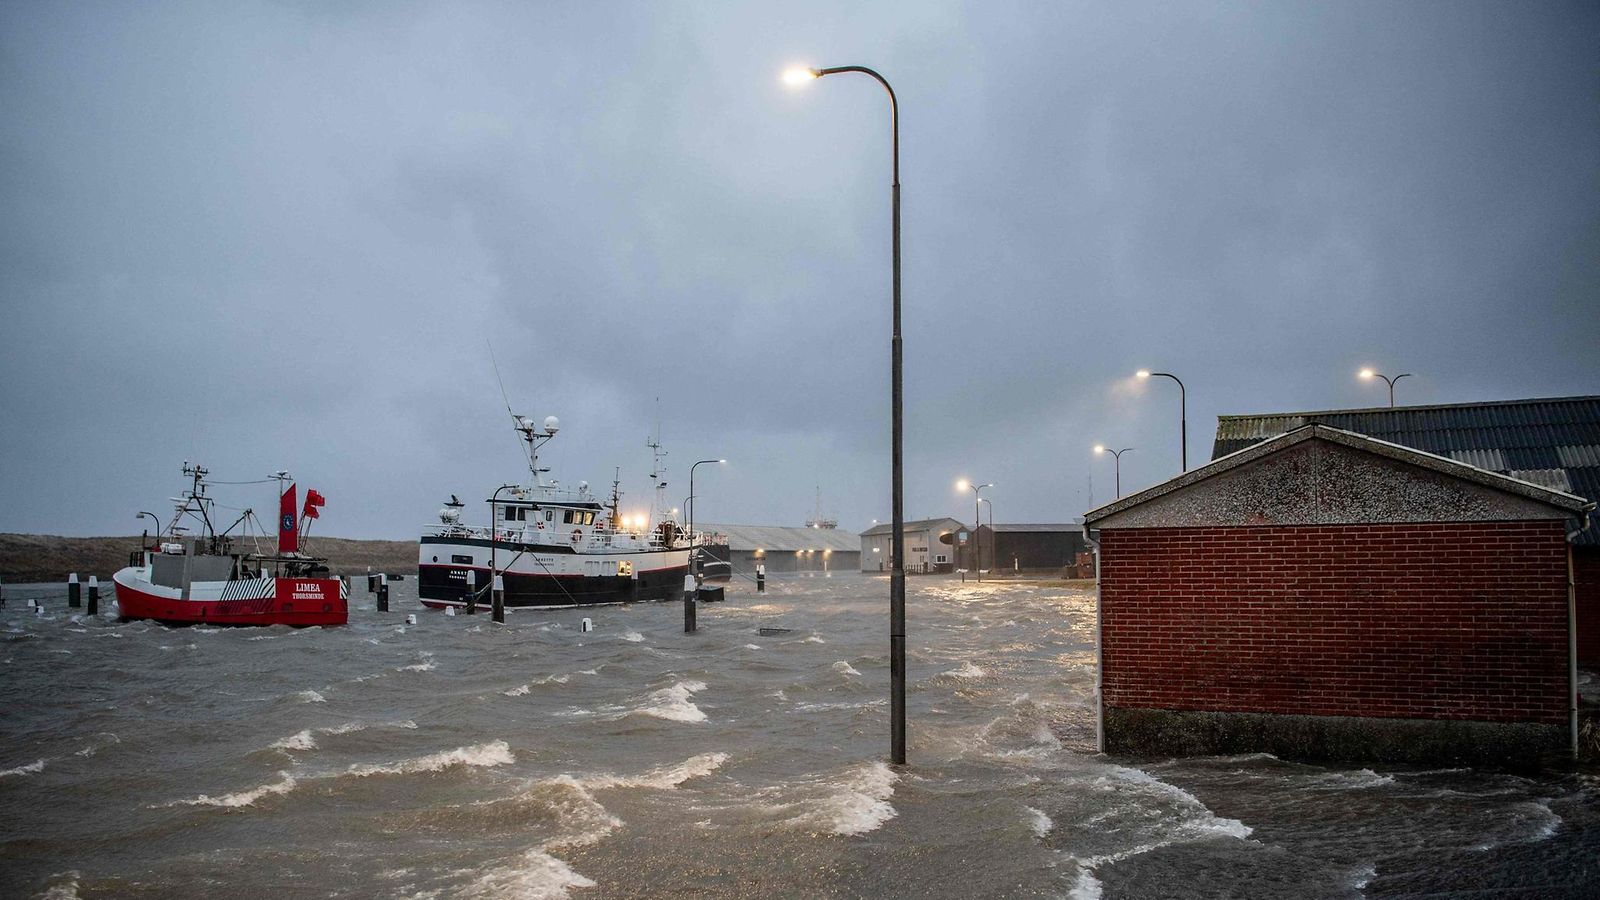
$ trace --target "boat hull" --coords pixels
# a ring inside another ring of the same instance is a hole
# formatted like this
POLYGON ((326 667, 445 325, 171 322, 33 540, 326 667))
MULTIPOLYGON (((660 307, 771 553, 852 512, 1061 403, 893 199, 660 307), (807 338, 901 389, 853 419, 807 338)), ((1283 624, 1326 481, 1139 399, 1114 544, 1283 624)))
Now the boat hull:
MULTIPOLYGON (((681 599, 688 570, 688 549, 605 553, 561 553, 549 548, 534 549, 500 542, 494 562, 503 579, 506 608, 548 608, 681 599)), ((480 606, 488 606, 489 599, 484 589, 491 577, 487 540, 423 539, 419 564, 418 597, 423 606, 436 609, 467 606, 469 571, 477 589, 480 606)))
POLYGON ((171 625, 257 626, 288 625, 297 627, 346 625, 348 619, 347 591, 340 579, 286 578, 264 578, 239 581, 193 583, 188 590, 150 583, 147 568, 125 568, 112 576, 120 618, 152 620, 171 625))

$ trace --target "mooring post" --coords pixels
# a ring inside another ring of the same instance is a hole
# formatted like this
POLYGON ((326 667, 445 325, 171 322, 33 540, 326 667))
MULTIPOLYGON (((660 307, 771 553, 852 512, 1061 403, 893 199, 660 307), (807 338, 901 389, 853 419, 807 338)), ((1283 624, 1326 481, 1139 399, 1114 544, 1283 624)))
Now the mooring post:
POLYGON ((504 596, 504 583, 502 574, 493 574, 492 579, 491 591, 492 609, 492 618, 495 623, 504 623, 505 619, 504 596))
POLYGON ((696 586, 693 577, 686 575, 685 579, 683 616, 685 633, 692 633, 697 630, 696 615, 696 586))
POLYGON ((758 563, 756 569, 756 584, 758 593, 764 593, 765 589, 765 580, 766 580, 764 564, 758 563))
POLYGON ((4 587, 3 576, 0 576, 0 608, 5 607, 5 602, 4 587))
POLYGON ((382 612, 386 612, 390 611, 389 602, 389 593, 388 578, 387 574, 381 574, 377 576, 377 611, 382 612))
POLYGON ((587 633, 593 631, 593 624, 592 619, 588 617, 584 617, 581 621, 580 626, 580 633, 587 633))
POLYGON ((476 613, 476 574, 474 570, 469 569, 466 574, 467 580, 467 605, 466 610, 467 614, 471 615, 476 613))
POLYGON ((97 576, 90 575, 88 585, 88 597, 87 614, 91 616, 98 615, 99 599, 99 585, 97 576))
POLYGON ((378 581, 377 577, 372 571, 372 566, 367 566, 367 592, 370 594, 376 591, 378 581))
POLYGON ((78 574, 74 572, 69 575, 68 584, 68 603, 69 607, 76 608, 81 606, 81 587, 78 574))

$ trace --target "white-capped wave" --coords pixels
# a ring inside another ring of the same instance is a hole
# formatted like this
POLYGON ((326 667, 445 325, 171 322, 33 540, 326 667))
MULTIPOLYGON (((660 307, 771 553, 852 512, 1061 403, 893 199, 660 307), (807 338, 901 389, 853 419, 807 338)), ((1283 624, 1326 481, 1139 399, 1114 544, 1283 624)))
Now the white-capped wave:
POLYGON ((760 650, 763 648, 761 646, 753 643, 749 643, 745 645, 744 644, 744 648, 750 650, 760 650))
POLYGON ((960 667, 941 673, 947 676, 963 679, 977 679, 986 677, 988 673, 983 669, 974 664, 970 661, 966 661, 960 667))
POLYGON ((395 671, 404 672, 410 671, 419 672, 424 672, 436 670, 436 665, 430 658, 421 662, 405 666, 399 667, 395 671))
POLYGON ((515 757, 504 740, 496 740, 486 743, 461 747, 385 765, 362 765, 352 766, 347 770, 348 774, 359 777, 384 774, 412 774, 441 771, 454 766, 479 767, 491 767, 515 762, 515 757))
POLYGON ((578 873, 563 861, 538 848, 533 848, 489 870, 463 889, 458 896, 468 900, 514 898, 518 900, 558 900, 569 896, 569 889, 593 887, 597 883, 578 873))
POLYGON ((287 772, 280 772, 278 781, 242 791, 215 797, 203 794, 191 800, 174 801, 166 806, 189 805, 234 808, 250 806, 264 797, 287 794, 297 786, 298 780, 287 772))
POLYGON ((531 684, 524 684, 518 687, 501 692, 506 696, 511 697, 523 696, 531 692, 531 684))
POLYGON ((862 834, 875 830, 898 813, 889 802, 899 777, 882 761, 857 766, 847 771, 840 781, 829 784, 830 792, 821 797, 797 801, 779 808, 787 810, 799 809, 799 814, 788 818, 789 823, 812 829, 845 836, 862 834))
POLYGON ((1389 775, 1381 775, 1369 769, 1362 769, 1352 772, 1325 772, 1310 777, 1308 786, 1315 789, 1362 789, 1382 786, 1394 783, 1394 778, 1389 775))
POLYGON ((674 788, 688 780, 705 776, 719 769, 729 759, 729 754, 721 751, 696 755, 676 765, 658 768, 636 776, 596 775, 578 779, 587 789, 596 790, 631 787, 665 790, 674 788))
POLYGON ((1080 867, 1074 884, 1068 895, 1071 900, 1102 900, 1102 884, 1090 868, 1080 867))
POLYGON ((1024 809, 1028 816, 1028 821, 1037 838, 1043 838, 1053 830, 1055 822, 1046 814, 1036 808, 1025 806, 1024 809))
POLYGON ((78 890, 81 873, 76 870, 72 870, 52 876, 52 884, 37 896, 35 900, 78 900, 79 896, 78 890))
POLYGON ((1139 769, 1111 765, 1112 777, 1121 781, 1142 785, 1169 796, 1201 813, 1196 818, 1183 822, 1181 828, 1194 835, 1219 834, 1243 839, 1249 836, 1253 830, 1238 820, 1224 818, 1216 816, 1192 794, 1183 789, 1165 782, 1139 769))
POLYGON ((813 643, 822 644, 827 642, 824 639, 816 635, 812 635, 800 641, 806 643, 813 643))
POLYGON ((706 714, 690 699, 693 694, 705 690, 706 686, 703 682, 692 680, 685 680, 666 688, 652 692, 649 696, 652 703, 636 711, 641 714, 674 721, 689 723, 705 722, 707 718, 706 714))
POLYGON ((322 703, 326 702, 325 697, 320 693, 314 690, 304 690, 292 695, 297 699, 305 703, 322 703))
POLYGON ((306 729, 295 734, 275 741, 269 747, 273 749, 299 751, 311 750, 317 747, 316 741, 310 729, 306 729))
POLYGON ((849 676, 859 676, 861 673, 853 667, 846 661, 837 661, 832 664, 832 670, 841 674, 849 676))
POLYGON ((42 758, 32 763, 5 770, 0 770, 0 777, 19 776, 24 776, 38 773, 43 770, 46 764, 46 760, 42 758))
POLYGON ((641 642, 644 640, 644 636, 638 632, 630 630, 625 633, 621 636, 622 640, 630 642, 641 642))

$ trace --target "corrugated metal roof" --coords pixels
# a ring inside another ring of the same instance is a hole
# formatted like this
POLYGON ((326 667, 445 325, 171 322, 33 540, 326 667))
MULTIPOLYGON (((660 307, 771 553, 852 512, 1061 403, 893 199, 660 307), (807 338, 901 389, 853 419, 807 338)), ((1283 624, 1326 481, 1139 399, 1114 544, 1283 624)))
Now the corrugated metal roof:
MULTIPOLYGON (((1082 533, 1082 523, 1011 524, 1005 523, 996 523, 993 527, 994 531, 1000 533, 1033 533, 1037 532, 1048 533, 1067 532, 1082 533)), ((989 524, 985 523, 982 528, 989 529, 989 524)))
POLYGON ((860 552, 860 536, 847 530, 814 528, 802 526, 774 526, 707 524, 696 523, 696 531, 720 534, 726 537, 730 549, 737 551, 765 550, 770 551, 822 550, 860 552))
MULTIPOLYGON (((1213 452, 1213 460, 1310 423, 1352 431, 1575 494, 1589 500, 1600 501, 1600 395, 1428 406, 1334 410, 1219 417, 1213 452)), ((1575 541, 1584 544, 1600 544, 1600 523, 1592 523, 1575 541)))

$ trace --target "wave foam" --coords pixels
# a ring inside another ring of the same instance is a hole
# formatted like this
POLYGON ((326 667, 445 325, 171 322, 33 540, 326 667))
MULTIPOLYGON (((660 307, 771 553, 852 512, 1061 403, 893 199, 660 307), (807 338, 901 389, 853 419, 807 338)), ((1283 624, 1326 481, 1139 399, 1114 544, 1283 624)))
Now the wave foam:
POLYGON ((941 673, 949 677, 964 679, 977 679, 987 677, 987 671, 967 660, 958 668, 941 673))
POLYGON ((165 806, 187 805, 235 808, 250 806, 264 797, 287 794, 297 786, 298 780, 287 772, 279 772, 280 781, 263 785, 247 790, 215 797, 203 794, 191 800, 175 801, 165 806))
POLYGON ((839 789, 824 797, 786 805, 802 807, 802 813, 789 819, 789 823, 846 836, 857 835, 873 831, 898 814, 889 801, 899 776, 882 761, 851 768, 841 783, 831 786, 839 789))
POLYGON ((486 743, 461 747, 386 765, 360 765, 350 767, 346 773, 358 777, 387 774, 414 774, 440 771, 455 766, 478 767, 491 767, 515 762, 515 757, 504 740, 497 740, 486 743))
POLYGON ((458 896, 472 900, 479 898, 513 898, 520 900, 558 900, 569 896, 569 889, 594 887, 597 883, 572 869, 568 864, 539 848, 527 851, 508 863, 486 872, 462 890, 458 896))
POLYGON ((631 630, 621 636, 622 640, 630 642, 642 642, 644 639, 643 635, 636 631, 631 630))
POLYGON ((729 758, 729 754, 721 751, 693 756, 678 765, 658 768, 637 776, 623 776, 601 775, 582 778, 578 781, 588 789, 595 790, 629 787, 665 790, 674 788, 686 781, 708 775, 720 768, 729 758))
POLYGON ((0 770, 0 777, 17 776, 24 776, 38 773, 43 770, 46 764, 46 760, 41 758, 33 763, 5 770, 0 770))
POLYGON ((1037 837, 1042 839, 1054 829, 1054 822, 1047 814, 1035 808, 1025 806, 1024 809, 1028 815, 1029 824, 1037 837))
POLYGON ((686 680, 669 687, 650 693, 650 699, 654 702, 650 705, 636 710, 639 714, 648 715, 668 720, 689 723, 705 722, 707 715, 690 700, 692 694, 705 690, 707 686, 701 681, 686 680))
POLYGON ((304 703, 322 703, 326 702, 325 697, 315 690, 306 690, 298 692, 292 696, 304 703))
POLYGON ((841 674, 849 676, 859 676, 861 673, 853 667, 846 661, 841 660, 832 664, 832 670, 841 674))

